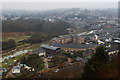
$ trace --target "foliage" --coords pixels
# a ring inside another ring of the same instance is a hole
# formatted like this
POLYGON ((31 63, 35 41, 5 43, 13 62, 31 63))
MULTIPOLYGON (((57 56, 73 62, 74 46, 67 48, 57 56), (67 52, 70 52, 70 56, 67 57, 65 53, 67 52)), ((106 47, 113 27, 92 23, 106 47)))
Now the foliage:
POLYGON ((37 33, 39 34, 35 34, 30 37, 30 38, 25 41, 32 44, 38 43, 45 42, 58 35, 56 34, 49 34, 45 33, 41 34, 43 33, 37 33))
POLYGON ((78 51, 76 52, 75 52, 73 56, 76 57, 83 57, 83 52, 85 51, 78 51))
POLYGON ((44 68, 44 64, 42 59, 40 59, 42 58, 37 55, 39 54, 32 54, 28 56, 23 58, 21 61, 21 63, 25 64, 31 67, 35 68, 36 71, 38 71, 44 68))
POLYGON ((70 24, 66 22, 61 21, 51 22, 42 20, 34 19, 30 19, 26 20, 22 19, 19 19, 14 21, 8 20, 2 22, 3 24, 3 26, 2 31, 5 32, 40 32, 53 33, 57 33, 61 34, 62 33, 66 33, 65 29, 70 26, 70 24))
POLYGON ((41 21, 33 19, 23 20, 24 19, 19 19, 14 21, 10 20, 8 20, 1 22, 3 23, 3 27, 2 31, 5 32, 23 32, 27 31, 28 32, 33 31, 37 31, 41 29, 39 29, 44 23, 44 21, 41 21))
POLYGON ((96 52, 93 56, 93 57, 96 61, 97 59, 99 63, 107 62, 108 60, 108 53, 106 52, 106 48, 104 46, 100 46, 96 48, 96 52))
POLYGON ((65 57, 60 59, 63 59, 61 60, 68 61, 68 58, 65 57))
POLYGON ((95 78, 100 78, 100 73, 101 69, 104 70, 103 68, 107 65, 105 64, 108 64, 108 59, 109 61, 108 55, 105 51, 105 47, 103 46, 99 46, 98 48, 97 46, 96 53, 93 54, 91 58, 92 59, 89 59, 84 68, 84 72, 82 74, 82 79, 95 78))

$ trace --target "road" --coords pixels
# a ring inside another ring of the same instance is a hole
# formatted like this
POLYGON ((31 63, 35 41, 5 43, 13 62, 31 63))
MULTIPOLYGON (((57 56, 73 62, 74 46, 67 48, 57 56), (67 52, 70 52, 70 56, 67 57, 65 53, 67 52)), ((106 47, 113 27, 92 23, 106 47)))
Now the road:
POLYGON ((46 70, 48 67, 48 59, 46 58, 44 58, 45 66, 46 70))

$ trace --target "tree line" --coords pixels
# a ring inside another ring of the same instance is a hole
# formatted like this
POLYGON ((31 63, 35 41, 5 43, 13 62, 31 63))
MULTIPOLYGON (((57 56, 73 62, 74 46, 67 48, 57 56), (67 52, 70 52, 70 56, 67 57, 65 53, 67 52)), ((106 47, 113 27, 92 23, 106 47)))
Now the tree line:
POLYGON ((2 29, 3 32, 39 32, 54 33, 61 33, 59 34, 64 33, 66 33, 66 30, 64 30, 70 26, 70 24, 69 23, 62 21, 55 21, 53 22, 41 20, 35 19, 30 19, 26 20, 22 19, 19 19, 14 21, 10 20, 2 21, 3 28, 2 29))
POLYGON ((50 34, 46 33, 36 33, 38 34, 34 34, 29 38, 23 41, 24 42, 32 44, 35 44, 49 41, 50 40, 54 37, 56 37, 60 34, 55 33, 57 34, 48 33, 50 34))

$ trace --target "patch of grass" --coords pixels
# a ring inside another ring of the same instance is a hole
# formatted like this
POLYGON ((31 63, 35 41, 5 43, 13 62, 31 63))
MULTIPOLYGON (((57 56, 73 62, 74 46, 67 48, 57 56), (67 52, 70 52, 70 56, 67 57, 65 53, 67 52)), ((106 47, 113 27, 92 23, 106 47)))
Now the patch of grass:
POLYGON ((40 48, 40 45, 45 44, 50 45, 50 43, 48 42, 42 42, 44 43, 33 44, 31 48, 29 49, 34 50, 36 50, 40 48))
POLYGON ((33 44, 31 48, 29 49, 33 50, 36 50, 40 48, 40 44, 33 44))
POLYGON ((6 41, 10 39, 12 39, 16 41, 14 42, 18 42, 28 38, 30 38, 30 36, 18 36, 14 37, 2 37, 2 41, 6 41))
POLYGON ((26 47, 26 46, 30 46, 30 44, 23 44, 18 46, 17 47, 17 48, 26 47))

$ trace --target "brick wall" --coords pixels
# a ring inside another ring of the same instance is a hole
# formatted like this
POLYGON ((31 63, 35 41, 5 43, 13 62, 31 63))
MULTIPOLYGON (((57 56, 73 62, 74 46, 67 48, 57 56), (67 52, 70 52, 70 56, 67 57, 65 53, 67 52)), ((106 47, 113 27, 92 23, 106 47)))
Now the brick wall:
POLYGON ((92 48, 88 48, 80 49, 68 48, 63 48, 63 47, 60 49, 65 50, 70 50, 77 51, 81 51, 89 49, 96 49, 96 47, 92 48))

